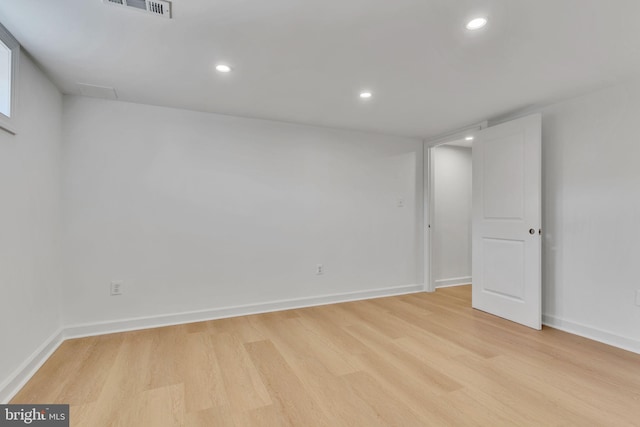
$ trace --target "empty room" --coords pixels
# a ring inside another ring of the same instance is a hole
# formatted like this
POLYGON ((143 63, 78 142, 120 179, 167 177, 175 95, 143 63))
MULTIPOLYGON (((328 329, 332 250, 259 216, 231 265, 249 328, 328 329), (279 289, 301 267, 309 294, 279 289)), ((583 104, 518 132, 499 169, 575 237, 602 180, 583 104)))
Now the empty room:
POLYGON ((534 426, 640 426, 640 280, 633 269, 640 257, 640 3, 636 0, 272 0, 0 0, 0 426, 534 426))

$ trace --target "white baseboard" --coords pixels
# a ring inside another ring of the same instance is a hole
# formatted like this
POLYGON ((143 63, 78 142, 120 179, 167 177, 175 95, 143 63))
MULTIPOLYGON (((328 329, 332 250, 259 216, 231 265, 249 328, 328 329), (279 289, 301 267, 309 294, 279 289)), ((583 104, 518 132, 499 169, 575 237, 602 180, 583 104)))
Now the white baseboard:
POLYGON ((567 332, 576 335, 616 347, 629 351, 640 354, 640 341, 622 336, 606 331, 582 324, 553 316, 547 314, 543 314, 543 324, 547 326, 567 332))
POLYGON ((102 322, 67 326, 64 331, 64 338, 78 338, 120 332, 190 323, 232 317, 315 306, 344 302, 421 292, 425 291, 422 284, 414 284, 391 287, 310 297, 299 298, 211 309, 155 316, 133 318, 114 321, 102 322))
POLYGON ((136 318, 104 322, 68 326, 59 330, 49 338, 6 380, 0 386, 0 404, 8 403, 62 343, 66 339, 166 326, 262 313, 329 304, 413 293, 423 292, 423 285, 419 285, 408 285, 310 297, 283 300, 189 312, 136 318))
POLYGON ((472 280, 472 276, 465 276, 463 277, 458 277, 445 279, 441 279, 435 280, 435 288, 441 288, 458 286, 470 284, 472 280))
POLYGON ((27 382, 48 359, 64 340, 63 335, 63 328, 59 329, 37 348, 32 355, 25 360, 0 386, 0 404, 7 404, 27 382))
MULTIPOLYGON (((0 403, 5 404, 16 394, 55 351, 65 339, 75 338, 188 323, 292 309, 413 293, 423 292, 423 285, 416 284, 310 297, 283 300, 180 313, 69 326, 58 330, 51 336, 7 379, 0 386, 0 403)), ((558 318, 550 315, 543 315, 543 324, 567 332, 640 354, 640 341, 624 337, 592 327, 558 318)), ((463 278, 456 284, 444 284, 436 287, 455 286, 470 283, 470 278, 463 278)))

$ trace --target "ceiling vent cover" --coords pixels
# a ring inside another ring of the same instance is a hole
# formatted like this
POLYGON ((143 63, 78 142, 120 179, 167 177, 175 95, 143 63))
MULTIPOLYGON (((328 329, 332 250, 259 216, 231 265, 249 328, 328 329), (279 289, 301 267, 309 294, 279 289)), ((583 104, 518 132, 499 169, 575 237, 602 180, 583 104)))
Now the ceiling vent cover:
POLYGON ((144 12, 169 19, 171 18, 171 2, 162 0, 102 0, 103 3, 126 7, 144 12))

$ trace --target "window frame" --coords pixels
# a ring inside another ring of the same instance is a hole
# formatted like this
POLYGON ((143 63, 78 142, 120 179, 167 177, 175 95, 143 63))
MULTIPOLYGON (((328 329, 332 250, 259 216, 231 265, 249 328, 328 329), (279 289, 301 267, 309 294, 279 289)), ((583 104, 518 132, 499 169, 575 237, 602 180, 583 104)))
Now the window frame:
POLYGON ((0 23, 0 41, 11 51, 10 100, 10 116, 7 116, 0 111, 0 128, 12 134, 16 135, 16 123, 17 107, 19 66, 20 56, 20 44, 6 28, 0 23))

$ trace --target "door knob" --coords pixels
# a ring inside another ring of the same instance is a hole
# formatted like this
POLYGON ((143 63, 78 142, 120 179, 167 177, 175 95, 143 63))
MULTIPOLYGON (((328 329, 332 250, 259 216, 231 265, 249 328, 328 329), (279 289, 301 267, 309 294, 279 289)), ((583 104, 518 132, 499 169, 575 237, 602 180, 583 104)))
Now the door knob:
POLYGON ((534 235, 535 233, 535 229, 531 228, 529 231, 529 234, 534 235))

